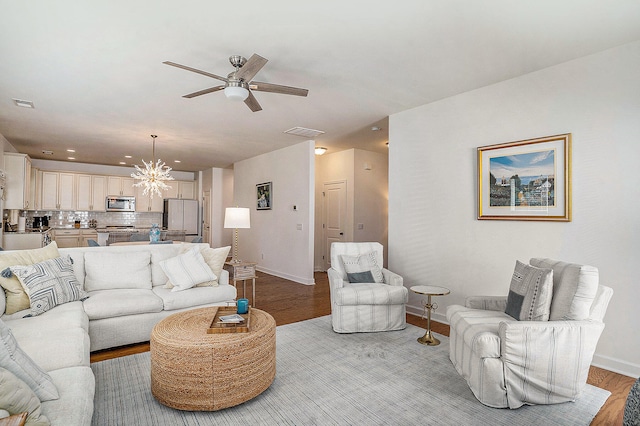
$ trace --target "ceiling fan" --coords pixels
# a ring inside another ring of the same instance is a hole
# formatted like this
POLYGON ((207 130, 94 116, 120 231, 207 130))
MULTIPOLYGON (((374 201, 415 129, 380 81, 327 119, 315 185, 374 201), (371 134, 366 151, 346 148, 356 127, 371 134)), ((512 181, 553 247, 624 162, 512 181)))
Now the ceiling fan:
POLYGON ((235 71, 229 73, 226 78, 204 71, 169 61, 162 62, 165 64, 213 78, 224 82, 225 84, 205 89, 182 96, 185 98, 191 98, 218 91, 223 90, 227 98, 235 100, 242 100, 254 113, 263 109, 251 91, 259 91, 301 96, 307 96, 309 90, 300 88, 261 82, 252 81, 253 77, 257 74, 268 61, 268 60, 254 53, 248 60, 240 55, 234 55, 229 58, 230 63, 235 67, 235 71))

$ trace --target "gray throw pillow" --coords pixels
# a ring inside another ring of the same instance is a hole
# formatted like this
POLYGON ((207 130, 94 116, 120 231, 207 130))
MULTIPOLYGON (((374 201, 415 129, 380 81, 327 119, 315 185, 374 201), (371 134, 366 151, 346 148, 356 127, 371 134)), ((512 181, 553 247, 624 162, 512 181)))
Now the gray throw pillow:
POLYGON ((69 255, 65 257, 60 257, 29 265, 8 267, 12 273, 16 275, 23 286, 27 291, 29 297, 32 315, 37 316, 61 304, 86 299, 89 295, 83 291, 74 273, 72 261, 69 255))
POLYGON ((509 315, 518 320, 531 321, 549 321, 550 308, 553 292, 553 270, 537 268, 517 261, 513 273, 505 312, 509 315))
POLYGON ((0 367, 0 406, 4 409, 11 415, 27 412, 26 424, 36 426, 46 426, 50 425, 49 420, 41 414, 41 402, 29 386, 9 371, 0 367))
POLYGON ((0 367, 9 371, 23 382, 27 384, 40 400, 43 401, 58 399, 59 395, 51 377, 38 366, 18 345, 9 327, 0 319, 0 348, 4 348, 0 352, 0 367))

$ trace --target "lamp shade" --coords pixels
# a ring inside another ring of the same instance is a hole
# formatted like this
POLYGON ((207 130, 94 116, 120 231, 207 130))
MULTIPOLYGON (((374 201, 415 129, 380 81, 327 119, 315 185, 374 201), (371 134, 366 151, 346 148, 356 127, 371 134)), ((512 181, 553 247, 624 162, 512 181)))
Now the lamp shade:
POLYGON ((248 208, 230 207, 232 208, 226 208, 225 215, 224 228, 250 228, 250 209, 248 208))
POLYGON ((243 101, 249 96, 249 91, 243 87, 231 86, 224 88, 224 93, 227 98, 231 100, 238 101, 243 101))

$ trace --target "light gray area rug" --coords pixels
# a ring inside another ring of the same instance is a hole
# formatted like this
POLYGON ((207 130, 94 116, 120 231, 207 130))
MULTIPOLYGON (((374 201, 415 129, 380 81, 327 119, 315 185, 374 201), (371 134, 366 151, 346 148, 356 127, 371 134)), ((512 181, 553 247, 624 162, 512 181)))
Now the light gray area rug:
POLYGON ((465 382, 456 372, 448 357, 448 338, 439 336, 443 343, 436 347, 423 346, 416 341, 425 331, 409 324, 406 330, 380 333, 338 334, 332 332, 329 316, 277 327, 277 373, 273 384, 261 395, 241 405, 216 412, 183 412, 166 407, 155 401, 150 390, 150 355, 144 353, 91 364, 96 377, 96 392, 93 425, 152 425, 157 426, 196 425, 231 425, 248 424, 271 425, 565 425, 588 425, 610 395, 608 391, 589 386, 577 402, 546 406, 526 406, 516 410, 488 408, 477 401, 465 382))

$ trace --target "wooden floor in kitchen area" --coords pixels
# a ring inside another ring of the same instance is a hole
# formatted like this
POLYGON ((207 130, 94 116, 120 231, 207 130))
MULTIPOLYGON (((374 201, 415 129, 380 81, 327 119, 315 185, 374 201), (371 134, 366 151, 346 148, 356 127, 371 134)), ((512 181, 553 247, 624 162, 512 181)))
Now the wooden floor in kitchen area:
MULTIPOLYGON (((256 307, 270 313, 276 321, 276 325, 282 325, 327 315, 330 315, 330 297, 327 273, 315 272, 315 285, 304 285, 270 275, 259 272, 256 282, 256 307)), ((631 387, 636 379, 591 366, 588 380, 589 384, 608 390, 612 394, 591 424, 599 426, 621 425, 625 402, 631 387)), ((91 354, 91 362, 95 362, 141 352, 149 351, 149 343, 145 343, 96 352, 91 354)), ((407 314, 407 322, 419 327, 426 328, 426 320, 414 315, 407 314)), ((434 332, 449 336, 449 325, 432 322, 432 328, 434 332)), ((247 282, 247 296, 251 293, 250 282, 247 282)), ((242 297, 242 289, 239 283, 238 288, 238 297, 242 297)))

